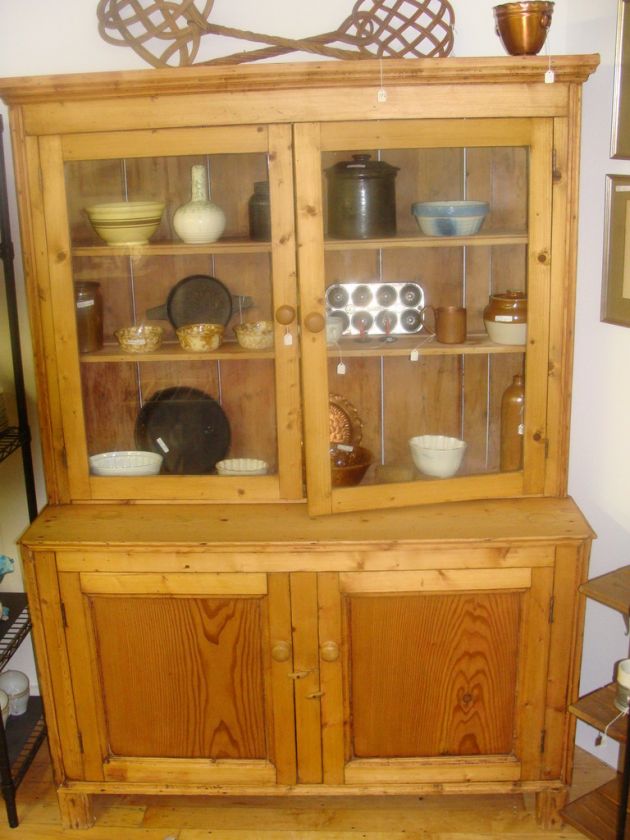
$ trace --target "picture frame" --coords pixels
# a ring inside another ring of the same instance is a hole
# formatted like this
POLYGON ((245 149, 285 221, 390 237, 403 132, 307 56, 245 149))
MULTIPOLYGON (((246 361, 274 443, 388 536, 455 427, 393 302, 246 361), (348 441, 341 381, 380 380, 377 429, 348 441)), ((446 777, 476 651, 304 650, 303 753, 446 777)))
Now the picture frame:
POLYGON ((604 258, 601 309, 601 321, 617 325, 630 326, 630 176, 614 175, 606 175, 605 227, 604 244, 604 258))
POLYGON ((617 28, 613 98, 613 108, 610 157, 617 159, 630 159, 630 0, 618 0, 617 28))

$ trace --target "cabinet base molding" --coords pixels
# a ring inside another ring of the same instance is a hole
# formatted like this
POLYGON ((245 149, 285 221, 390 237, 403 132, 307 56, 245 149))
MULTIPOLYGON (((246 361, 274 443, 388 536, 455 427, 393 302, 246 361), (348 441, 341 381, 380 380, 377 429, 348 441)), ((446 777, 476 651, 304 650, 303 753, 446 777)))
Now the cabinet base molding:
POLYGON ((92 795, 147 795, 227 797, 365 797, 424 796, 527 795, 536 795, 536 819, 545 828, 556 828, 563 823, 557 811, 568 795, 568 786, 542 787, 540 782, 497 783, 493 782, 428 784, 358 785, 303 785, 281 786, 207 785, 164 785, 160 787, 149 783, 100 783, 70 782, 57 789, 61 818, 64 828, 87 829, 96 824, 92 808, 92 795))

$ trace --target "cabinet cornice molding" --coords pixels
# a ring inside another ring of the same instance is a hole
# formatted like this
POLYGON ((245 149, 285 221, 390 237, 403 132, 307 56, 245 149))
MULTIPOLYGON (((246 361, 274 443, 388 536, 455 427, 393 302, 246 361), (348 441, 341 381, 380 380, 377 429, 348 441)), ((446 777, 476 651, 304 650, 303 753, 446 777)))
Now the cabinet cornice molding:
POLYGON ((305 87, 361 87, 367 85, 384 85, 479 84, 544 84, 545 72, 551 67, 555 74, 555 83, 584 83, 600 63, 597 54, 579 55, 506 57, 483 57, 365 60, 286 63, 228 67, 193 67, 8 78, 0 79, 0 96, 9 105, 54 101, 68 101, 108 97, 162 96, 195 93, 240 92, 258 90, 287 90, 305 87))

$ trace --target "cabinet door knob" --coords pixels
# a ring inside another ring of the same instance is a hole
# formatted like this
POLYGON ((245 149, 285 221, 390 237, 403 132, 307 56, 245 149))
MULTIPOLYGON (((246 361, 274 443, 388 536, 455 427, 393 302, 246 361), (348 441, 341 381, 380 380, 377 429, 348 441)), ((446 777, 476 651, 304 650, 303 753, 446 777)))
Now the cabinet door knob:
POLYGON ((321 313, 313 312, 305 316, 304 320, 304 324, 307 330, 312 333, 319 333, 325 328, 325 318, 321 313))
POLYGON ((275 313, 276 320, 279 324, 286 325, 291 324, 295 320, 296 312, 293 306, 287 305, 280 305, 277 309, 275 313))
POLYGON ((340 651, 337 643, 333 641, 326 641, 320 645, 320 655, 323 660, 327 662, 333 662, 338 660, 340 651))
POLYGON ((272 659, 277 662, 284 662, 288 661, 291 655, 291 646, 289 642, 285 641, 280 641, 273 644, 271 651, 272 659))

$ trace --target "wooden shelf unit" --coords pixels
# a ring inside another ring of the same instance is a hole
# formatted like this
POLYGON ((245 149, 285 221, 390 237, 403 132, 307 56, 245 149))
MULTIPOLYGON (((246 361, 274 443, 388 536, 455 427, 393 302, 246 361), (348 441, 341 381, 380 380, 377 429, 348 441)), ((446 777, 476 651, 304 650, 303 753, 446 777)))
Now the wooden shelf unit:
MULTIPOLYGON (((630 821, 628 817, 628 754, 626 750, 623 771, 613 780, 572 802, 561 812, 566 822, 594 840, 630 840, 630 821), (621 803, 625 803, 624 816, 621 803)), ((630 615, 630 565, 585 582, 580 588, 581 594, 620 612, 627 622, 630 615)), ((614 705, 616 684, 611 683, 584 696, 568 708, 578 718, 602 732, 619 712, 614 705)), ((621 744, 626 744, 628 739, 628 716, 618 720, 608 728, 607 734, 621 744)))

